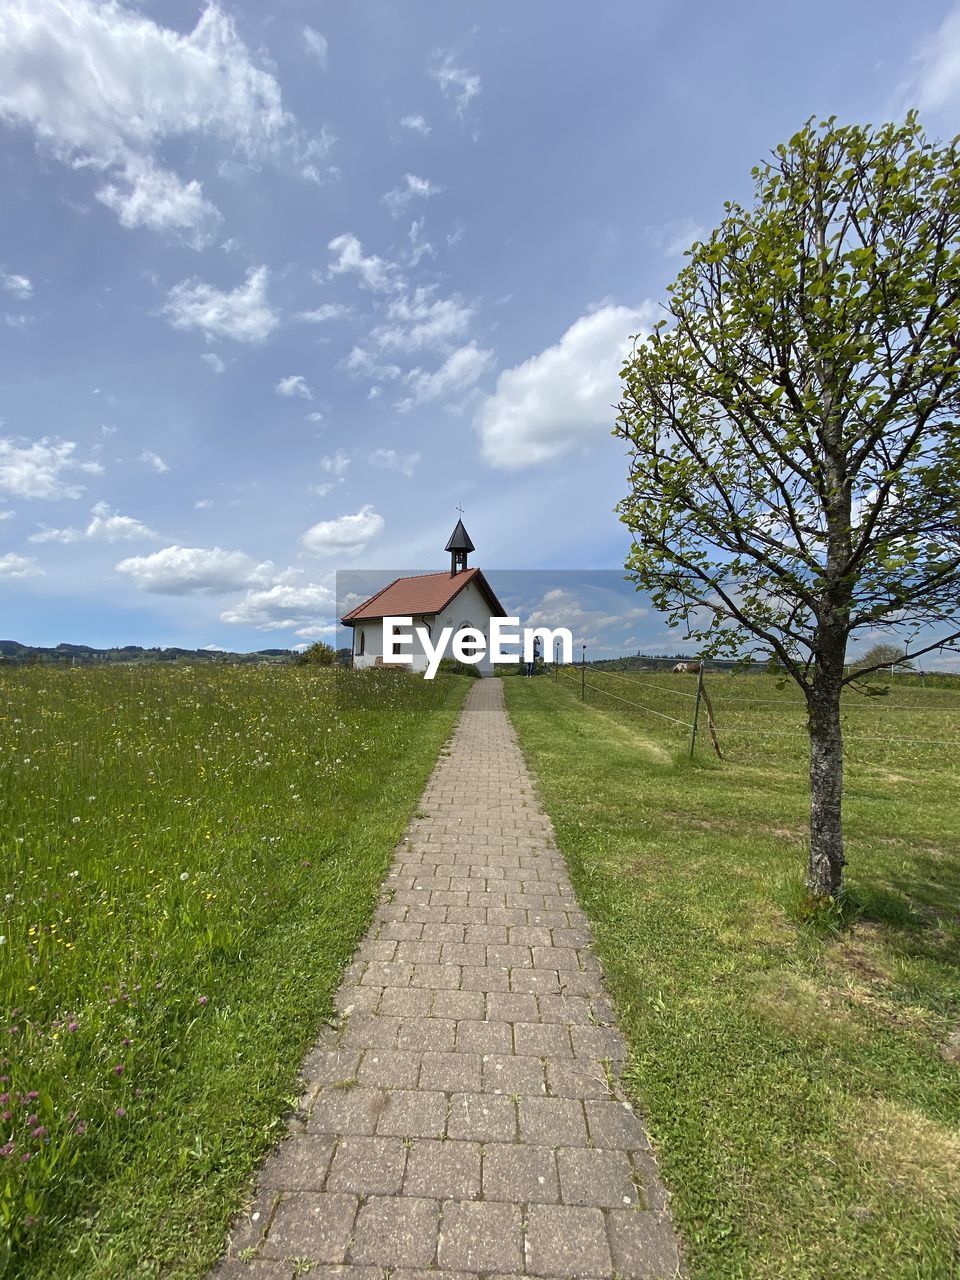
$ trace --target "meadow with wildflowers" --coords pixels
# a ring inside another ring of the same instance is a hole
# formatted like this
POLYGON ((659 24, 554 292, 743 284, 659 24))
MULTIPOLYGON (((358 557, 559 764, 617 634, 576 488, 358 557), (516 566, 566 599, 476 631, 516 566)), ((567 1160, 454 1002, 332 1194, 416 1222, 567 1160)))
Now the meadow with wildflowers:
POLYGON ((0 1234, 0 1275, 12 1277, 197 1277, 213 1261, 257 1159, 281 1133, 302 1055, 331 1011, 336 982, 370 916, 380 882, 469 683, 453 675, 427 682, 396 672, 151 665, 117 669, 24 667, 0 671, 0 1234))

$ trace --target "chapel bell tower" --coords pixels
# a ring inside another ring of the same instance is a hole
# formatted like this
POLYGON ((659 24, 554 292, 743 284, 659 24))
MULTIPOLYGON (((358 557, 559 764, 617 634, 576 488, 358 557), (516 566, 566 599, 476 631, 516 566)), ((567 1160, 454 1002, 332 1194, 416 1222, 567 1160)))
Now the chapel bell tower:
POLYGON ((451 555, 451 566, 450 571, 451 577, 467 568, 467 554, 475 549, 474 545, 463 524, 462 519, 458 519, 457 525, 447 542, 445 548, 451 555))

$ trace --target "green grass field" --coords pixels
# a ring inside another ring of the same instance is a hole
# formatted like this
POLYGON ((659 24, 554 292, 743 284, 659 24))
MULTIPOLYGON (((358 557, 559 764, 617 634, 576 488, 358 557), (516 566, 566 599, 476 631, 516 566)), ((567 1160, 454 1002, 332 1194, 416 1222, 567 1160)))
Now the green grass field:
POLYGON ((331 992, 369 918, 379 884, 469 684, 448 676, 429 683, 386 672, 338 673, 291 668, 157 667, 114 669, 17 669, 0 672, 0 1005, 5 1021, 0 1027, 0 1273, 12 1277, 197 1277, 220 1252, 226 1224, 260 1155, 281 1134, 302 1054, 332 1011, 331 992))
POLYGON ((767 677, 707 676, 725 762, 718 761, 704 732, 693 765, 686 758, 687 730, 650 712, 689 721, 694 679, 662 674, 615 678, 587 671, 587 701, 581 703, 579 673, 504 681, 510 711, 568 861, 632 1049, 625 1082, 647 1115, 694 1280, 765 1277, 942 1280, 960 1274, 960 1067, 944 1056, 960 1022, 960 691, 897 683, 883 701, 849 695, 844 716, 848 740, 846 802, 849 901, 840 913, 809 915, 802 887, 807 819, 806 745, 799 697, 767 677))

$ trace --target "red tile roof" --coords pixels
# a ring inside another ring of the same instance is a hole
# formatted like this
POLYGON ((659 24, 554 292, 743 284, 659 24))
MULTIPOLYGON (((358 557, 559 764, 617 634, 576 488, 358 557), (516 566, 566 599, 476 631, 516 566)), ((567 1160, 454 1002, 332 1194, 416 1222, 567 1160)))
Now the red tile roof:
POLYGON ((431 616, 441 612, 472 580, 481 591, 490 607, 492 616, 505 616, 504 610, 479 568, 470 568, 451 575, 448 571, 398 578, 367 600, 344 615, 340 621, 347 625, 366 620, 373 620, 388 616, 431 616))

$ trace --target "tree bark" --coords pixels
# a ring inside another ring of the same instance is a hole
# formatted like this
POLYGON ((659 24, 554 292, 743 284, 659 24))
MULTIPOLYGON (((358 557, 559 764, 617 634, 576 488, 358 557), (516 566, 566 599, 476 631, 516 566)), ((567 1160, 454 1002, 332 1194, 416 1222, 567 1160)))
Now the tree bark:
POLYGON ((810 845, 807 887, 816 898, 835 897, 843 891, 843 868, 845 864, 842 827, 843 749, 840 715, 844 651, 842 644, 839 653, 822 656, 808 699, 810 743, 810 776, 811 798, 810 821, 810 845))

